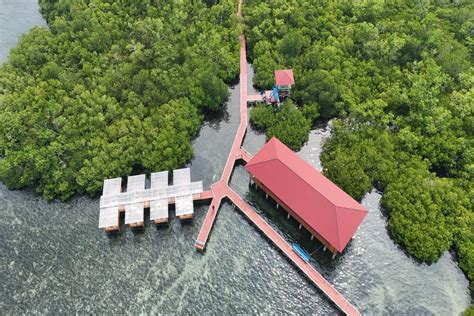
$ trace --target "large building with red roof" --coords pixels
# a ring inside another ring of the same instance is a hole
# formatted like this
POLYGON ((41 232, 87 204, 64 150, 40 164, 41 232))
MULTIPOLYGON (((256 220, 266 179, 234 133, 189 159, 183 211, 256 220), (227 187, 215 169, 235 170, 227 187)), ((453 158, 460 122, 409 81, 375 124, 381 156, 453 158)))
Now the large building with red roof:
POLYGON ((314 236, 335 254, 342 252, 367 214, 367 210, 360 204, 295 153, 276 138, 272 138, 246 165, 246 170, 251 174, 251 180, 259 186, 314 236))

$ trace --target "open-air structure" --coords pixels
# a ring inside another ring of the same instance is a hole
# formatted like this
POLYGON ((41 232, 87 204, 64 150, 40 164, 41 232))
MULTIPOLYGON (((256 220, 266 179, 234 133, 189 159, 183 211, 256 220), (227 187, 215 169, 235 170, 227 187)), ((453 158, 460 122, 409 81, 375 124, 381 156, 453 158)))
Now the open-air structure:
POLYGON ((274 75, 275 73, 275 84, 271 90, 266 90, 262 97, 262 101, 264 101, 268 104, 279 106, 282 101, 287 97, 291 96, 291 88, 295 83, 294 77, 292 69, 284 69, 282 70, 275 70, 274 75))
POLYGON ((193 201, 202 199, 203 186, 201 181, 195 182, 191 182, 190 172, 189 168, 173 170, 173 185, 169 184, 168 175, 168 171, 152 173, 150 177, 150 188, 146 188, 146 175, 129 176, 127 180, 127 189, 122 192, 122 178, 108 179, 104 181, 103 194, 100 199, 99 227, 109 232, 119 230, 119 216, 120 212, 125 212, 125 224, 131 227, 143 227, 144 223, 144 208, 150 208, 150 220, 156 224, 167 223, 168 219, 169 204, 175 204, 176 216, 181 219, 189 219, 193 217, 194 210, 193 201))
POLYGON ((300 228, 305 227, 311 234, 313 239, 315 237, 335 255, 342 252, 367 214, 365 208, 295 153, 280 141, 274 137, 262 147, 260 151, 244 166, 251 176, 251 182, 264 190, 267 195, 277 202, 277 207, 281 207, 288 213, 288 217, 293 216, 300 224, 300 228))
POLYGON ((294 75, 292 69, 285 69, 283 70, 276 70, 274 74, 275 74, 275 85, 278 89, 280 99, 285 97, 290 96, 292 84, 293 86, 295 83, 294 75))

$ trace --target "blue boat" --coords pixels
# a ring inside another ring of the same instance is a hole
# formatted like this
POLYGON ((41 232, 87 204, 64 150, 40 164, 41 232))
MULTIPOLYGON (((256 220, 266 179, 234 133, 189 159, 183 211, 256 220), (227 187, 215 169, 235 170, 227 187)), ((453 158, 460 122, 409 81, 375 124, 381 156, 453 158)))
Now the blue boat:
POLYGON ((292 246, 293 250, 306 262, 309 262, 310 256, 299 244, 295 243, 293 243, 292 246))

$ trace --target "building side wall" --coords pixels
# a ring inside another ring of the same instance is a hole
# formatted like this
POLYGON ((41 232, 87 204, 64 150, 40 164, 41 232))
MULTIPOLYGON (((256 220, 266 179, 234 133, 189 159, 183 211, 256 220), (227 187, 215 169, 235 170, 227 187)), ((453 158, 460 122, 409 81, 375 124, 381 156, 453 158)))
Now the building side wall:
POLYGON ((318 233, 310 227, 307 223, 282 201, 268 188, 260 181, 256 177, 251 176, 251 180, 275 201, 281 207, 288 213, 293 217, 307 230, 334 254, 338 253, 337 249, 334 247, 327 241, 318 233))

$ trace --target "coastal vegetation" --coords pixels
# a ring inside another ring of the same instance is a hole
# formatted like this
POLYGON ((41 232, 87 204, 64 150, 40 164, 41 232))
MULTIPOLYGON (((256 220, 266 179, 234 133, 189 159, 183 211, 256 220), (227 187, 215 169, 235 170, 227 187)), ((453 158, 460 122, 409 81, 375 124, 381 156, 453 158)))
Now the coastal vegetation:
POLYGON ((289 100, 283 104, 279 110, 275 110, 273 107, 260 103, 251 111, 250 118, 253 124, 259 129, 266 130, 267 138, 276 137, 286 144, 286 145, 294 150, 299 149, 308 139, 308 134, 311 128, 311 123, 318 114, 317 110, 307 110, 311 107, 306 106, 302 111, 298 109, 292 101, 289 100))
POLYGON ((135 168, 155 171, 180 167, 193 156, 191 140, 199 129, 205 112, 218 110, 227 98, 228 90, 226 83, 234 80, 238 73, 239 29, 235 14, 236 1, 224 1, 214 4, 209 1, 114 1, 92 0, 84 1, 52 0, 40 0, 42 11, 48 22, 48 28, 35 28, 21 38, 17 46, 11 50, 8 61, 0 68, 0 158, 0 180, 11 189, 33 186, 48 199, 58 198, 65 200, 77 193, 96 193, 102 186, 102 179, 130 175, 135 168))
POLYGON ((258 106, 251 112, 251 118, 257 126, 266 130, 267 135, 293 135, 282 140, 295 150, 304 145, 312 118, 333 119, 332 137, 326 143, 321 157, 325 174, 356 199, 360 199, 374 187, 383 192, 382 204, 388 215, 388 226, 393 237, 409 254, 422 261, 435 262, 448 248, 456 251, 460 265, 470 280, 474 280, 474 243, 473 180, 474 152, 473 148, 474 74, 473 62, 474 54, 474 3, 467 1, 356 1, 283 0, 265 1, 248 0, 245 7, 246 31, 251 58, 254 65, 256 86, 268 90, 274 83, 273 70, 278 69, 293 68, 296 84, 292 90, 292 100, 298 107, 283 105, 282 112, 291 107, 292 117, 258 106), (308 108, 318 110, 316 115, 306 116, 306 122, 295 121, 294 117, 303 117, 308 108))

